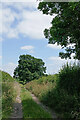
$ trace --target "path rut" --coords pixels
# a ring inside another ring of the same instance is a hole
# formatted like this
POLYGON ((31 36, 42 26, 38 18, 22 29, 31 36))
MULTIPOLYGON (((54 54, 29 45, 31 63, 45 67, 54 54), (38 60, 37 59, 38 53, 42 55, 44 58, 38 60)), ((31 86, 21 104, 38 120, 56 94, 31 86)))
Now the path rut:
MULTIPOLYGON (((11 114, 10 120, 23 120, 22 106, 20 95, 21 88, 19 84, 20 83, 15 82, 14 84, 14 88, 17 92, 17 96, 15 102, 13 106, 13 112, 11 114)), ((52 118, 57 120, 57 118, 56 113, 47 107, 48 106, 43 105, 35 95, 31 93, 31 95, 34 101, 41 106, 41 107, 52 115, 52 118)), ((25 87, 25 89, 26 89, 26 88, 25 87)))
POLYGON ((19 83, 15 82, 14 84, 14 88, 17 92, 17 96, 14 104, 13 105, 13 112, 11 113, 11 117, 9 117, 13 120, 15 120, 15 119, 18 120, 16 119, 20 120, 18 119, 22 120, 23 116, 22 109, 22 105, 21 101, 20 94, 21 89, 19 83), (13 119, 13 118, 14 118, 14 119, 13 119))
POLYGON ((31 93, 31 95, 34 101, 38 104, 44 109, 51 114, 53 119, 57 119, 57 116, 55 112, 50 109, 48 109, 50 108, 42 104, 39 100, 35 95, 31 93))

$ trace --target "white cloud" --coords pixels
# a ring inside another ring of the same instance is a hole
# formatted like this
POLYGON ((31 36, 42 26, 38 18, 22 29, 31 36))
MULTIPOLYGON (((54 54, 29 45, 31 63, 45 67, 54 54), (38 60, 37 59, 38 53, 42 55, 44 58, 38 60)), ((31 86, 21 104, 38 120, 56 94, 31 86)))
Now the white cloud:
MULTIPOLYGON (((21 10, 26 9, 33 10, 37 8, 38 4, 37 2, 25 2, 27 3, 23 2, 21 4, 17 3, 13 5, 13 4, 12 2, 12 6, 15 6, 13 7, 20 11, 23 11, 21 10)), ((11 5, 11 3, 6 3, 9 5, 11 5)))
POLYGON ((34 50, 30 50, 29 53, 34 53, 34 50))
POLYGON ((6 37, 8 37, 8 38, 17 38, 18 35, 17 29, 13 25, 15 20, 17 19, 18 21, 20 18, 18 14, 11 10, 10 8, 7 7, 5 7, 5 9, 2 9, 2 21, 0 20, 1 23, 2 23, 2 27, 3 29, 2 29, 2 34, 6 35, 6 37), (12 26, 13 26, 13 27, 12 26))
POLYGON ((44 34, 43 33, 44 29, 49 27, 50 25, 51 17, 46 15, 44 15, 39 11, 25 11, 24 9, 22 16, 23 20, 19 22, 18 26, 17 27, 18 31, 22 34, 26 36, 28 36, 34 39, 40 39, 44 38, 44 34))
POLYGON ((53 56, 48 58, 51 60, 62 60, 62 61, 66 59, 62 59, 59 57, 55 57, 53 56))
POLYGON ((78 60, 70 59, 65 60, 67 59, 61 59, 60 57, 56 57, 52 56, 53 57, 49 57, 47 63, 46 62, 47 68, 47 72, 51 74, 54 74, 59 72, 59 71, 62 67, 62 66, 68 62, 68 63, 73 64, 75 61, 77 64, 78 60))
POLYGON ((9 73, 12 77, 13 75, 14 70, 17 66, 17 65, 11 62, 12 63, 9 63, 5 65, 2 66, 2 70, 9 73))
MULTIPOLYGON (((43 33, 44 29, 50 27, 50 22, 52 19, 52 17, 47 15, 43 15, 42 12, 38 11, 36 2, 32 2, 34 3, 29 4, 31 3, 23 3, 25 4, 19 3, 14 3, 16 4, 9 3, 5 4, 2 10, 3 15, 2 13, 3 25, 2 23, 3 27, 3 34, 7 35, 6 36, 6 37, 11 38, 18 38, 20 34, 21 34, 26 37, 28 36, 29 37, 35 39, 40 39, 44 38, 44 34, 43 33), (17 13, 15 10, 11 9, 12 7, 19 10, 18 11, 17 13), (18 22, 17 23, 17 24, 14 23, 18 22)), ((55 16, 56 15, 52 16, 55 17, 55 16)))
POLYGON ((0 36, 0 42, 4 41, 3 40, 2 36, 1 38, 0 36))
POLYGON ((10 24, 14 21, 15 17, 13 13, 11 15, 11 11, 12 12, 10 8, 7 8, 2 10, 3 16, 3 23, 8 22, 6 23, 10 24))
POLYGON ((4 4, 3 2, 3 6, 6 7, 7 6, 8 7, 12 7, 19 11, 20 12, 21 12, 25 9, 27 9, 31 11, 36 10, 37 10, 38 4, 39 3, 34 1, 32 2, 25 2, 27 3, 23 2, 22 3, 18 2, 15 2, 15 5, 14 2, 7 2, 4 4))
MULTIPOLYGON (((58 61, 58 64, 60 62, 61 63, 62 61, 63 64, 67 62, 68 62, 71 63, 69 62, 73 63, 77 61, 78 60, 72 59, 74 58, 70 59, 69 58, 65 59, 61 59, 60 57, 56 57, 52 56, 53 57, 49 57, 49 60, 52 60, 54 63, 54 61, 58 61)), ((74 56, 74 55, 75 54, 71 55, 74 56)))
POLYGON ((2 59, 2 56, 0 56, 0 59, 2 59))
POLYGON ((7 35, 8 38, 18 38, 18 34, 17 29, 9 29, 9 33, 7 35))
POLYGON ((35 47, 31 46, 27 45, 29 46, 24 46, 20 48, 23 50, 31 50, 35 47))
POLYGON ((56 42, 55 44, 48 44, 47 47, 54 49, 61 49, 61 46, 59 44, 58 46, 56 42))
POLYGON ((30 53, 34 53, 34 46, 32 46, 29 45, 21 47, 22 50, 26 50, 30 53))

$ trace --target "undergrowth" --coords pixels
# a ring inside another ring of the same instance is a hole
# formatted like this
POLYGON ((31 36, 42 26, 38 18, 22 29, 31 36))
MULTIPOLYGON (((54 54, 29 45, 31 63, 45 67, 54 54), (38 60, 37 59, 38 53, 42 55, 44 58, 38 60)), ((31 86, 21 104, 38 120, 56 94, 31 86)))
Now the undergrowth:
POLYGON ((58 75, 52 75, 45 77, 43 77, 37 80, 35 80, 27 84, 26 83, 26 88, 35 94, 44 104, 48 106, 52 109, 56 111, 59 115, 60 118, 65 118, 67 120, 68 118, 71 119, 76 119, 74 120, 80 119, 80 66, 75 64, 73 65, 72 66, 67 64, 66 66, 65 64, 59 72, 58 75))

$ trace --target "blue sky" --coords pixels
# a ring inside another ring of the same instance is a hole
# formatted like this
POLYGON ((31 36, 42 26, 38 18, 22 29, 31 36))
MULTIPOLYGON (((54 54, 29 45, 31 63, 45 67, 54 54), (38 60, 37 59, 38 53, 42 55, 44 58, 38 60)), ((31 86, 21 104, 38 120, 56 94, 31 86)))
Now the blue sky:
MULTIPOLYGON (((52 44, 48 44, 48 40, 46 39, 45 38, 43 32, 45 28, 49 28, 51 25, 50 23, 53 17, 54 19, 55 15, 51 16, 43 15, 42 12, 37 9, 38 3, 36 2, 13 2, 15 3, 9 2, 3 2, 1 6, 3 7, 1 8, 0 9, 0 29, 2 26, 2 30, 0 30, 0 50, 2 50, 2 52, 0 54, 0 62, 2 61, 2 69, 7 72, 13 75, 13 72, 18 63, 19 56, 23 54, 29 54, 35 57, 43 59, 47 68, 47 72, 48 74, 52 74, 57 73, 63 64, 67 62, 67 60, 63 60, 58 57, 60 51, 64 51, 61 48, 61 46, 57 46, 57 44, 53 45, 52 44)), ((69 62, 74 60, 72 59, 73 60, 68 60, 69 62)), ((1 62, 0 65, 1 67, 1 62)))

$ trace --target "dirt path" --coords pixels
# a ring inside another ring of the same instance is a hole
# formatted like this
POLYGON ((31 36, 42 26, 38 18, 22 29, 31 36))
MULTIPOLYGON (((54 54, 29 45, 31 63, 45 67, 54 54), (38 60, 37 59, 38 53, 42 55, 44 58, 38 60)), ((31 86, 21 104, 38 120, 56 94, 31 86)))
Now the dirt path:
POLYGON ((53 119, 57 119, 56 113, 47 107, 48 106, 43 105, 35 95, 31 93, 31 95, 34 101, 42 107, 44 108, 42 109, 44 109, 51 114, 53 119))
POLYGON ((14 120, 16 119, 17 120, 17 119, 20 120, 18 119, 22 120, 23 116, 22 109, 22 105, 21 101, 20 94, 21 89, 19 83, 15 82, 14 85, 14 89, 16 90, 17 94, 17 96, 15 102, 13 106, 13 111, 11 115, 12 120, 13 120, 14 117, 14 120))
MULTIPOLYGON (((16 90, 17 94, 17 96, 15 102, 13 106, 13 111, 11 115, 10 120, 23 120, 22 106, 20 95, 21 88, 20 87, 19 83, 15 82, 14 85, 14 89, 16 90)), ((53 119, 56 119, 57 117, 54 111, 51 111, 47 106, 43 105, 35 95, 31 93, 31 95, 34 101, 38 104, 45 110, 50 113, 51 113, 53 119)))

